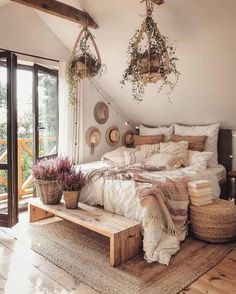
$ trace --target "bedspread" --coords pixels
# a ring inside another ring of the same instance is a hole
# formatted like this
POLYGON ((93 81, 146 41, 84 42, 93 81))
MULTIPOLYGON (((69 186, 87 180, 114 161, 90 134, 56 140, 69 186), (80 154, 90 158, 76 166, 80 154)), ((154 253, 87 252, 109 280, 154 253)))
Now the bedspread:
MULTIPOLYGON (((92 168, 86 170, 86 165, 81 167, 90 179, 81 192, 80 201, 92 205, 103 205, 105 210, 142 222, 143 226, 143 247, 145 254, 145 259, 149 262, 157 261, 163 264, 168 265, 172 256, 179 250, 181 241, 184 240, 187 234, 187 209, 188 203, 187 180, 209 179, 206 172, 193 167, 181 169, 173 171, 152 171, 137 167, 132 167, 125 171, 123 167, 108 166, 106 162, 105 166, 100 165, 100 170, 96 170, 96 167, 92 168), (180 191, 180 185, 182 190, 180 191)), ((219 193, 217 185, 213 178, 214 186, 215 194, 219 193)))

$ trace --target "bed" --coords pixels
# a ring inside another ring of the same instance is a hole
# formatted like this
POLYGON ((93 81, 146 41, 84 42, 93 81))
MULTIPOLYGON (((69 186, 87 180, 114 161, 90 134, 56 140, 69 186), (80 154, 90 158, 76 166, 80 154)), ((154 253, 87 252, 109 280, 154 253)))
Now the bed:
MULTIPOLYGON (((160 181, 167 178, 174 179, 186 176, 192 180, 200 180, 204 179, 210 181, 212 188, 214 197, 219 197, 222 186, 224 190, 226 179, 226 172, 231 169, 232 161, 230 156, 232 151, 232 144, 231 131, 227 130, 221 130, 219 134, 218 144, 219 158, 219 166, 214 168, 208 168, 205 172, 194 166, 182 168, 172 171, 143 171, 139 174, 148 181, 135 181, 133 178, 124 180, 119 178, 111 178, 99 177, 95 180, 85 185, 81 192, 80 201, 89 205, 101 205, 105 210, 143 223, 143 247, 145 254, 145 259, 149 262, 157 261, 162 264, 168 265, 172 256, 179 250, 181 241, 185 240, 187 233, 187 226, 182 229, 180 235, 170 234, 161 225, 154 221, 149 221, 150 217, 146 215, 146 211, 140 204, 140 200, 137 196, 140 191, 151 188, 150 178, 160 181)), ((78 166, 86 175, 95 170, 104 170, 111 171, 116 169, 118 165, 107 161, 99 161, 78 166)), ((185 200, 177 204, 184 210, 188 204, 185 200)))

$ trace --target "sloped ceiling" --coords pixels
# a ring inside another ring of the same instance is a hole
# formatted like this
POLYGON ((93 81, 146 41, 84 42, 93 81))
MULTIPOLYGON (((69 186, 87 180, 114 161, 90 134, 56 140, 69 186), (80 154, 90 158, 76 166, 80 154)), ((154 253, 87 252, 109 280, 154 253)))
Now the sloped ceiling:
MULTIPOLYGON (((158 84, 148 85, 143 102, 138 104, 132 100, 130 87, 126 86, 122 89, 120 83, 126 64, 126 51, 129 40, 142 22, 144 10, 144 5, 138 0, 121 0, 117 1, 103 0, 85 0, 69 1, 64 2, 87 11, 99 25, 99 29, 93 30, 103 61, 107 67, 107 72, 97 81, 100 86, 116 103, 131 120, 137 123, 141 122, 150 125, 168 124, 174 122, 193 124, 203 124, 221 121, 224 127, 236 128, 236 118, 235 114, 236 104, 235 90, 236 80, 235 70, 236 66, 236 22, 235 18, 236 12, 236 0, 230 0, 225 1, 219 0, 165 0, 165 4, 156 7, 154 16, 162 33, 169 36, 171 40, 176 41, 177 49, 177 54, 179 58, 178 67, 181 73, 180 80, 171 98, 172 104, 164 93, 158 93, 158 84)), ((56 17, 39 12, 37 14, 57 37, 57 41, 64 44, 69 50, 61 55, 61 59, 66 59, 72 49, 80 28, 79 26, 56 17)), ((2 11, 6 5, 0 9, 0 22, 2 26, 2 11)))

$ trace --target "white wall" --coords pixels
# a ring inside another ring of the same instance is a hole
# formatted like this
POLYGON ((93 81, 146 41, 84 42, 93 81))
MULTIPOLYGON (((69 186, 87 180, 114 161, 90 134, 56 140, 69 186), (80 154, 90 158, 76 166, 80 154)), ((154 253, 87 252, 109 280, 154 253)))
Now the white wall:
POLYGON ((59 39, 53 32, 42 20, 34 10, 34 9, 26 7, 22 5, 13 3, 10 3, 0 7, 0 47, 5 49, 27 53, 44 57, 48 57, 54 59, 65 60, 70 55, 70 51, 68 49, 59 39))
MULTIPOLYGON (((82 156, 80 159, 81 162, 89 162, 97 160, 100 160, 101 156, 106 152, 110 151, 117 147, 121 146, 121 138, 123 133, 129 129, 134 129, 130 126, 126 126, 124 120, 120 118, 116 111, 110 106, 115 104, 111 101, 111 105, 108 105, 109 111, 109 117, 108 121, 104 124, 98 124, 94 117, 94 107, 98 101, 106 102, 104 100, 94 87, 90 84, 89 80, 83 81, 83 91, 82 106, 81 104, 83 114, 82 121, 82 134, 83 142, 81 145, 82 151, 81 149, 80 155, 82 156), (101 133, 101 140, 99 144, 95 149, 93 156, 91 156, 90 152, 90 148, 85 142, 85 134, 88 128, 93 126, 98 128, 101 133), (115 124, 120 131, 121 137, 120 135, 120 140, 116 146, 112 147, 107 144, 105 138, 105 134, 107 129, 115 124)), ((104 96, 108 99, 110 97, 104 96)), ((105 95, 107 94, 103 93, 105 95)))

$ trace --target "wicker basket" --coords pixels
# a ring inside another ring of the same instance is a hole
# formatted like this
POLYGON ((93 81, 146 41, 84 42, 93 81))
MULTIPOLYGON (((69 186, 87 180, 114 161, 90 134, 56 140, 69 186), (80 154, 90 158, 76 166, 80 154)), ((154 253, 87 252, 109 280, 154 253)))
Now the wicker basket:
POLYGON ((66 208, 70 209, 74 209, 78 208, 78 204, 80 195, 80 191, 63 191, 64 201, 65 199, 65 204, 66 208))
POLYGON ((201 240, 210 242, 215 243, 220 243, 232 241, 236 238, 236 206, 232 203, 225 200, 217 199, 211 204, 200 206, 190 205, 190 229, 193 235, 197 238, 201 240))
POLYGON ((59 186, 58 185, 57 181, 36 180, 35 180, 36 192, 37 196, 39 196, 41 201, 43 202, 43 204, 49 205, 53 205, 58 204, 61 200, 62 196, 62 192, 59 186))

